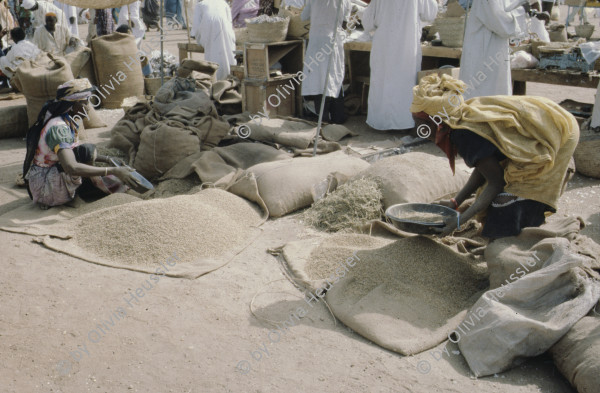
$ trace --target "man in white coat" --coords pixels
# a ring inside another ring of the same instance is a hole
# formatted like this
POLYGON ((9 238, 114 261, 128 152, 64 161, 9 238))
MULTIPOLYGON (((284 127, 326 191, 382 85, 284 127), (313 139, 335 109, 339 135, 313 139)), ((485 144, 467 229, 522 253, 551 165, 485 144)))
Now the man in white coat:
POLYGON ((146 26, 142 20, 140 16, 140 1, 136 1, 128 5, 122 6, 119 11, 117 26, 125 25, 129 25, 131 27, 134 38, 135 37, 138 48, 141 46, 141 42, 145 34, 146 26), (128 23, 131 21, 131 24, 128 23))
POLYGON ((223 0, 202 0, 195 6, 191 35, 195 37, 198 44, 204 47, 204 54, 205 60, 219 64, 219 68, 216 74, 217 80, 224 80, 230 73, 230 66, 237 64, 234 56, 235 46, 235 35, 233 30, 231 10, 228 4, 223 0))
MULTIPOLYGON (((309 39, 304 61, 303 72, 305 78, 302 82, 302 96, 323 96, 328 70, 329 57, 333 56, 332 64, 325 96, 336 98, 340 97, 342 84, 344 77, 344 56, 342 23, 350 19, 352 7, 350 0, 341 0, 341 11, 338 7, 340 0, 306 0, 304 8, 300 18, 305 21, 310 20, 311 25, 309 35, 309 39), (337 39, 334 43, 334 27, 338 12, 341 12, 338 27, 337 39)), ((315 109, 319 112, 321 97, 316 97, 315 102, 315 109)), ((324 120, 330 122, 329 111, 327 108, 324 113, 324 120)), ((334 122, 344 122, 340 120, 334 122)))
POLYGON ((461 59, 460 79, 467 84, 467 89, 464 95, 465 99, 482 96, 505 95, 512 95, 512 84, 510 67, 509 38, 521 34, 520 22, 525 16, 530 8, 528 0, 520 4, 512 0, 474 0, 470 11, 468 15, 461 59))
POLYGON ((77 18, 77 7, 60 2, 55 0, 54 5, 62 11, 66 19, 68 24, 66 26, 69 30, 72 36, 79 37, 77 18))
POLYGON ((56 14, 57 18, 57 26, 63 26, 67 27, 68 24, 63 12, 60 9, 50 2, 46 1, 27 0, 23 0, 22 7, 26 9, 31 11, 32 21, 32 27, 35 29, 45 25, 45 18, 46 14, 50 12, 56 14))
POLYGON ((370 61, 371 71, 368 107, 367 125, 379 130, 392 130, 409 129, 414 127, 414 120, 409 109, 413 99, 413 88, 417 82, 417 74, 421 68, 422 55, 420 42, 421 34, 421 20, 428 21, 435 19, 438 9, 437 0, 372 0, 363 15, 362 20, 365 31, 375 31, 373 39, 370 61))

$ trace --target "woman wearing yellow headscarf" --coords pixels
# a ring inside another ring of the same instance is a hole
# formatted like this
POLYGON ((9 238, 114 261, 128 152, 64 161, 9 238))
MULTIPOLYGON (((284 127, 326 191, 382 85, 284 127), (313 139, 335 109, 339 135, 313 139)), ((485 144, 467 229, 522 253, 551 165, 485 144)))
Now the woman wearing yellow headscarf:
MULTIPOLYGON (((545 98, 525 96, 501 96, 479 97, 464 101, 462 95, 466 87, 464 83, 447 75, 439 76, 434 74, 424 78, 413 90, 413 103, 411 108, 420 135, 427 134, 446 154, 454 171, 454 158, 459 154, 468 166, 474 169, 469 181, 455 197, 440 204, 457 209, 471 194, 480 189, 475 202, 460 215, 460 222, 465 222, 480 212, 486 211, 486 221, 482 234, 487 237, 495 238, 518 235, 523 227, 539 227, 545 220, 546 213, 556 211, 558 200, 564 184, 569 162, 579 139, 579 127, 574 117, 557 104, 545 98)), ((441 235, 449 235, 457 228, 458 219, 447 221, 441 235)))

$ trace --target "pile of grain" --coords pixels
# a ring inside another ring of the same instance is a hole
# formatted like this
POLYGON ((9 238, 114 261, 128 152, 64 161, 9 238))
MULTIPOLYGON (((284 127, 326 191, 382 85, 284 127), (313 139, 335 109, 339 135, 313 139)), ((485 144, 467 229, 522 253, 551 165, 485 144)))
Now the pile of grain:
POLYGON ((166 180, 159 183, 154 189, 143 194, 143 199, 165 198, 177 195, 190 194, 194 193, 193 189, 201 184, 200 180, 197 178, 175 179, 166 180))
MULTIPOLYGON (((97 145, 96 147, 98 155, 102 155, 106 156, 119 158, 125 162, 127 162, 128 158, 128 155, 124 152, 119 149, 113 147, 103 146, 97 145)), ((97 162, 98 167, 99 166, 112 166, 112 164, 108 163, 103 163, 97 162)))
POLYGON ((202 258, 210 258, 217 257, 246 243, 250 234, 250 227, 260 222, 261 212, 247 201, 225 191, 214 189, 209 189, 196 194, 130 203, 81 216, 74 220, 76 225, 74 240, 79 247, 97 256, 129 265, 152 265, 163 261, 174 254, 178 256, 181 262, 189 262, 202 258))
POLYGON ((247 24, 256 24, 269 23, 273 23, 282 22, 286 20, 286 18, 277 16, 269 16, 265 14, 249 19, 245 20, 247 24))
MULTIPOLYGON (((429 299, 428 304, 442 304, 434 299, 452 298, 453 307, 460 309, 469 305, 469 298, 480 289, 479 285, 485 278, 484 273, 465 258, 433 240, 423 237, 412 237, 399 240, 379 248, 368 250, 362 250, 357 253, 359 259, 349 273, 354 279, 349 293, 354 299, 365 295, 378 286, 383 285, 384 291, 393 292, 395 296, 409 296, 429 299)), ((351 256, 349 249, 360 247, 355 244, 357 237, 346 237, 346 241, 339 239, 326 241, 312 252, 307 271, 311 277, 329 277, 340 262, 351 256)), ((449 310, 437 310, 445 313, 449 310)))
POLYGON ((382 191, 376 180, 363 178, 351 181, 341 186, 332 193, 314 203, 303 215, 303 219, 307 224, 316 228, 330 232, 335 232, 343 230, 350 231, 359 228, 365 223, 371 220, 380 219, 383 211, 382 200, 382 191))
POLYGON ((408 212, 400 212, 400 215, 396 218, 403 220, 414 222, 423 223, 444 223, 444 216, 436 213, 426 212, 406 211, 408 212))
POLYGON ((123 193, 115 193, 102 198, 96 201, 89 203, 87 203, 79 207, 77 213, 81 215, 97 211, 105 208, 114 207, 125 204, 141 200, 137 197, 129 194, 123 193))

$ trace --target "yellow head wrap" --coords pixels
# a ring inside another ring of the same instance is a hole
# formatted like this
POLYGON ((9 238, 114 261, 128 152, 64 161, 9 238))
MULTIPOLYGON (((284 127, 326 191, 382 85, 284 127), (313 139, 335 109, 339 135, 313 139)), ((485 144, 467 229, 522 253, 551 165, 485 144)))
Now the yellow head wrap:
POLYGON ((440 77, 438 74, 431 74, 421 79, 420 83, 413 88, 413 102, 410 108, 411 113, 417 113, 424 112, 431 116, 442 115, 445 120, 446 114, 451 118, 459 118, 464 103, 464 99, 462 95, 466 89, 465 83, 450 76, 445 74, 440 77))

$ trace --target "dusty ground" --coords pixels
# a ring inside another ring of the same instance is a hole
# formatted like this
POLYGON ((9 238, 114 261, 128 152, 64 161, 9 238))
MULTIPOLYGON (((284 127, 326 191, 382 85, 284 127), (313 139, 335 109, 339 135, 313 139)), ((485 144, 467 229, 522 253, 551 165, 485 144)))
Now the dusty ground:
MULTIPOLYGON (((123 307, 129 291, 135 291, 148 277, 144 274, 98 266, 48 250, 31 242, 31 237, 0 232, 1 265, 0 284, 0 392, 35 392, 295 392, 318 391, 345 392, 574 392, 569 384, 555 368, 550 358, 542 356, 498 376, 474 379, 454 344, 448 344, 450 356, 439 356, 431 351, 412 357, 403 357, 373 344, 332 319, 324 306, 315 306, 299 323, 273 342, 267 337, 272 327, 251 315, 249 305, 256 293, 255 310, 261 318, 282 321, 303 302, 298 291, 283 277, 277 259, 265 251, 290 241, 315 235, 291 217, 265 222, 261 237, 224 268, 195 280, 163 278, 134 308, 127 308, 127 317, 109 321, 118 307, 123 307)), ((559 214, 578 214, 591 224, 584 232, 600 243, 600 181, 577 175, 562 199, 559 214)), ((14 177, 20 170, 24 153, 23 142, 19 138, 0 141, 0 214, 29 201, 24 190, 14 187, 14 177)), ((400 135, 377 133, 364 127, 364 117, 351 118, 349 126, 362 134, 347 143, 353 146, 397 146, 400 135)), ((529 92, 561 101, 564 97, 592 103, 594 91, 531 84, 529 92)), ((99 144, 109 140, 108 128, 88 131, 88 139, 99 144)), ((111 125, 119 118, 119 111, 101 112, 111 125)), ((419 149, 435 152, 430 144, 419 149)))

